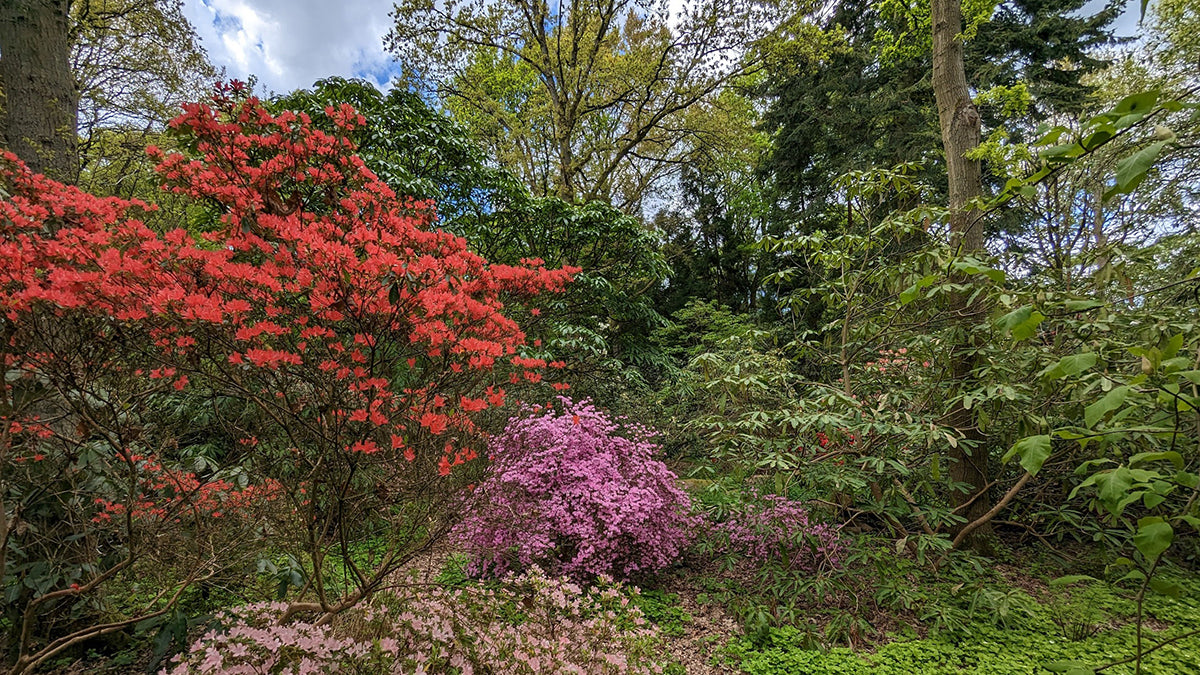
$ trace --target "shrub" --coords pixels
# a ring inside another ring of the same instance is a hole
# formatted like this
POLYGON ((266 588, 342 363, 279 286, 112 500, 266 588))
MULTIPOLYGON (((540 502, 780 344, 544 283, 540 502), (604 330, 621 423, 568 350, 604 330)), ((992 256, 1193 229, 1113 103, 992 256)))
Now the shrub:
POLYGON ((728 518, 714 526, 713 532, 717 537, 717 548, 757 561, 780 561, 789 569, 810 572, 839 567, 846 551, 836 528, 824 523, 811 523, 807 509, 801 503, 775 495, 756 495, 734 507, 728 518))
POLYGON ((407 673, 509 673, 514 674, 567 673, 618 675, 663 672, 655 659, 660 636, 618 586, 603 581, 585 589, 564 578, 548 578, 535 568, 521 577, 510 577, 494 589, 471 585, 457 589, 421 587, 404 596, 380 597, 380 604, 346 613, 328 625, 278 622, 287 607, 280 602, 245 606, 227 617, 228 627, 206 633, 165 675, 259 673, 266 672, 296 674, 350 672, 375 675, 407 673))
POLYGON ((586 401, 577 402, 561 397, 559 409, 534 407, 531 417, 511 419, 505 430, 488 444, 494 462, 491 475, 479 488, 474 506, 453 532, 475 559, 474 572, 498 575, 536 563, 577 579, 606 573, 620 577, 659 570, 673 563, 688 544, 694 520, 689 514, 689 498, 675 485, 675 474, 653 456, 657 449, 647 428, 615 421, 586 401))
POLYGON ((364 598, 423 545, 449 528, 445 508, 467 478, 451 468, 474 461, 483 442, 474 420, 486 409, 504 405, 506 383, 541 381, 546 361, 525 357, 526 336, 504 312, 506 301, 562 290, 574 268, 547 270, 540 260, 494 266, 471 251, 463 238, 437 229, 431 205, 397 196, 364 166, 348 136, 366 121, 347 105, 327 109, 335 130, 322 132, 304 115, 270 112, 233 82, 204 104, 189 104, 171 124, 187 154, 148 149, 169 189, 194 205, 195 221, 164 233, 150 229, 138 216, 153 206, 114 198, 99 198, 31 173, 9 152, 0 159, 0 316, 0 355, 7 373, 0 402, 0 500, 21 519, 0 541, 14 556, 0 559, 0 573, 14 620, 4 624, 19 674, 75 644, 171 611, 186 586, 237 561, 227 546, 251 542, 250 532, 300 560, 317 602, 295 602, 292 612, 336 614, 364 598), (191 472, 185 447, 196 440, 161 411, 184 406, 189 397, 218 417, 213 423, 239 438, 221 451, 223 473, 191 472), (81 626, 73 620, 116 577, 132 578, 160 568, 171 573, 144 606, 81 626), (385 538, 382 553, 349 562, 344 582, 335 584, 328 568, 349 540, 385 538), (45 620, 53 613, 66 614, 72 623, 45 620))

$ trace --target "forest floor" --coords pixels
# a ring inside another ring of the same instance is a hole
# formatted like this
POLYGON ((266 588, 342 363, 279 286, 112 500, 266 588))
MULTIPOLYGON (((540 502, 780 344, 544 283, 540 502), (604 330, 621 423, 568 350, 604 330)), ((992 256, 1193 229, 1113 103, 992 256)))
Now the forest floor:
POLYGON ((728 664, 717 665, 719 650, 731 639, 741 633, 738 622, 716 603, 702 603, 697 599, 703 594, 698 582, 713 570, 684 567, 675 571, 661 582, 661 591, 677 598, 679 608, 686 620, 673 622, 670 626, 662 626, 672 661, 684 667, 689 675, 722 675, 741 672, 735 666, 728 664))
MULTIPOLYGON (((721 598, 741 598, 760 581, 749 567, 729 569, 713 559, 689 557, 684 564, 645 582, 635 602, 663 634, 668 675, 1009 675, 1013 673, 1047 673, 1046 665, 1067 660, 1094 665, 1128 658, 1135 640, 1135 606, 1127 589, 1100 582, 1065 587, 1048 582, 1050 575, 1027 560, 993 564, 987 569, 988 583, 965 593, 961 584, 934 576, 906 576, 898 571, 894 579, 859 578, 854 582, 864 599, 883 583, 908 583, 907 592, 919 594, 924 605, 909 611, 879 613, 866 619, 877 629, 869 638, 855 641, 855 648, 832 645, 813 648, 812 635, 826 635, 829 619, 855 610, 836 600, 803 610, 802 625, 772 628, 753 640, 745 635, 740 617, 721 598), (930 626, 952 614, 962 625, 934 630, 930 626)), ((1200 630, 1200 576, 1174 566, 1167 576, 1181 588, 1178 598, 1153 593, 1147 597, 1145 627, 1147 644, 1200 630)), ((446 541, 408 562, 395 576, 397 584, 438 584, 460 578, 464 558, 446 541)), ((1143 666, 1142 675, 1180 675, 1200 672, 1200 637, 1190 637, 1155 651, 1143 666)), ((132 659, 83 659, 61 664, 54 675, 104 675, 148 672, 144 649, 132 659)), ((1104 670, 1105 675, 1131 675, 1135 670, 1129 663, 1104 670)))

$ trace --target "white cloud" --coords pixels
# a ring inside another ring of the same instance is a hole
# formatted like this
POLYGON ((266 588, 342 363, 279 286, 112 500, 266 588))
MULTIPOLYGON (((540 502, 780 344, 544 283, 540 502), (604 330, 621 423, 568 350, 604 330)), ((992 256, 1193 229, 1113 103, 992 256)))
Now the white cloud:
POLYGON ((367 78, 380 86, 386 86, 396 67, 384 50, 382 40, 392 25, 389 16, 392 6, 391 0, 184 0, 184 13, 195 27, 214 64, 226 68, 228 77, 243 79, 255 74, 263 92, 285 92, 310 85, 316 80, 332 75, 367 78))

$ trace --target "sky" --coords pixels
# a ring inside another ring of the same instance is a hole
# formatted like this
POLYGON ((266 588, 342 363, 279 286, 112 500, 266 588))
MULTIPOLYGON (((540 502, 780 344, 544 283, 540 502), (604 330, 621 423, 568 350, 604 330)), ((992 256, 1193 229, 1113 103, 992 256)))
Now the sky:
POLYGON ((332 75, 364 78, 384 88, 399 70, 383 48, 383 39, 392 24, 389 14, 393 7, 391 0, 184 0, 184 13, 195 28, 214 65, 225 68, 227 78, 246 79, 251 73, 258 78, 260 92, 286 92, 311 85, 316 80, 332 75))
MULTIPOLYGON (((384 89, 399 69, 383 48, 383 39, 391 25, 392 0, 184 0, 184 12, 199 34, 212 62, 219 67, 224 67, 228 78, 246 79, 251 74, 257 76, 262 93, 276 92, 283 93, 310 85, 318 79, 332 75, 367 79, 384 89)), ((1117 22, 1118 34, 1132 35, 1137 33, 1138 0, 1129 0, 1125 14, 1117 22)), ((1090 0, 1084 11, 1098 9, 1105 0, 1090 0)))

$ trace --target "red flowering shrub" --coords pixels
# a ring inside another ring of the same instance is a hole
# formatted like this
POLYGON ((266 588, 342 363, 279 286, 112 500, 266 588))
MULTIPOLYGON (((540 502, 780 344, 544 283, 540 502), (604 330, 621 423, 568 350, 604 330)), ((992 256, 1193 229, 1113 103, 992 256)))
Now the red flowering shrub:
POLYGON ((488 445, 494 460, 491 476, 476 490, 477 499, 462 522, 455 527, 455 536, 475 557, 475 572, 497 574, 535 564, 577 578, 606 574, 622 577, 659 570, 675 562, 689 542, 694 524, 687 495, 675 485, 675 474, 653 456, 657 449, 647 428, 615 422, 588 402, 560 398, 561 409, 534 407, 532 416, 512 418, 505 430, 488 445))
MULTIPOLYGON (((28 172, 10 153, 0 163, 0 259, 3 358, 11 381, 4 391, 0 480, 17 488, 3 499, 26 500, 34 473, 19 473, 52 445, 56 470, 70 465, 81 479, 62 488, 60 506, 79 515, 72 535, 110 527, 102 545, 136 561, 146 524, 187 533, 277 496, 267 526, 254 530, 307 557, 310 602, 292 604, 291 611, 335 614, 373 591, 391 571, 442 531, 453 467, 476 459, 478 433, 472 416, 506 401, 502 383, 540 380, 545 362, 520 356, 525 334, 502 312, 504 299, 563 289, 573 269, 547 270, 536 259, 519 266, 491 265, 471 252, 463 239, 433 228, 432 205, 399 198, 364 166, 345 134, 364 122, 349 106, 328 110, 338 133, 316 131, 304 115, 272 115, 235 83, 204 104, 190 104, 171 124, 191 153, 166 155, 151 147, 169 189, 196 202, 200 234, 181 228, 159 234, 135 217, 152 206, 113 198, 98 198, 28 172), (237 401, 244 414, 217 420, 226 432, 244 439, 224 457, 249 486, 238 487, 218 476, 197 477, 171 464, 181 442, 154 412, 162 400, 187 396, 202 401, 237 401), (347 542, 364 537, 386 539, 382 552, 364 563, 345 556, 347 542), (331 555, 340 555, 347 568, 341 582, 328 581, 331 555), (27 430, 48 435, 34 445, 27 430)), ((111 563, 74 563, 79 592, 113 575, 111 563)), ((30 661, 65 644, 22 642, 20 659, 30 661)), ((42 597, 69 578, 61 576, 33 594, 42 597)))

